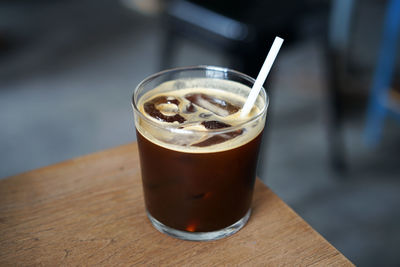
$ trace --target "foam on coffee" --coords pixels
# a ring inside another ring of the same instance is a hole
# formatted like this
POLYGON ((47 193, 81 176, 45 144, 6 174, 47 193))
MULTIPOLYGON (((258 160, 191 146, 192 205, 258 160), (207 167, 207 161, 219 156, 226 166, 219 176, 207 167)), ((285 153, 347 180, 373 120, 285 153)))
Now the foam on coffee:
POLYGON ((141 96, 137 105, 140 112, 147 118, 145 119, 136 116, 136 127, 140 134, 150 141, 165 148, 188 153, 208 153, 228 150, 246 144, 260 134, 264 126, 265 116, 260 116, 250 123, 246 123, 258 115, 265 106, 265 100, 260 96, 247 118, 240 118, 240 109, 243 105, 251 88, 237 82, 227 80, 203 78, 191 79, 168 81, 141 96), (207 145, 216 131, 220 132, 211 145, 207 145))

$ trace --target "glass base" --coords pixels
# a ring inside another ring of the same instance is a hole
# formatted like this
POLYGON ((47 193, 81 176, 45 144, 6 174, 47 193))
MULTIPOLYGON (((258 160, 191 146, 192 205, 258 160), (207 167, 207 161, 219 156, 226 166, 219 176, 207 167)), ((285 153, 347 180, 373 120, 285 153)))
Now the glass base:
POLYGON ((231 235, 235 233, 241 229, 247 222, 249 218, 251 213, 251 208, 242 219, 231 225, 227 227, 220 230, 209 232, 190 232, 178 230, 174 229, 163 224, 157 220, 147 211, 147 215, 153 226, 159 231, 173 237, 185 240, 196 241, 206 241, 217 240, 231 235))

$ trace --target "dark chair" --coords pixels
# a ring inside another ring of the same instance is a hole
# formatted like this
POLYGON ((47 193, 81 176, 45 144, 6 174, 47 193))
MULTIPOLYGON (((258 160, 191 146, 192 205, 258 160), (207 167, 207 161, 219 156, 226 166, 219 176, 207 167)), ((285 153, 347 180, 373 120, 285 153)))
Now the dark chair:
POLYGON ((225 55, 229 61, 229 67, 239 70, 255 78, 276 35, 285 39, 285 46, 296 39, 298 20, 304 8, 301 1, 276 1, 254 0, 245 1, 233 0, 229 1, 213 0, 174 0, 169 2, 163 16, 163 24, 166 30, 163 47, 161 65, 162 69, 172 66, 175 53, 176 42, 179 42, 179 38, 187 38, 200 43, 212 49, 216 49, 225 55))

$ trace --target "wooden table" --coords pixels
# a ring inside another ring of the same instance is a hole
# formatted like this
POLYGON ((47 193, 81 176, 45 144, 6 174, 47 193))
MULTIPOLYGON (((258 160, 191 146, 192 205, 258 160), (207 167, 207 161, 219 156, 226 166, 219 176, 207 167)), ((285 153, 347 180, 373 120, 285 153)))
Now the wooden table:
POLYGON ((313 229, 261 182, 257 180, 253 204, 253 213, 247 225, 233 236, 218 241, 206 242, 193 242, 174 239, 155 230, 146 217, 144 206, 137 148, 137 144, 133 143, 64 162, 5 179, 0 181, 0 266, 31 265, 57 266, 62 265, 103 265, 107 266, 122 265, 222 265, 269 265, 274 266, 323 265, 353 266, 348 260, 313 229))

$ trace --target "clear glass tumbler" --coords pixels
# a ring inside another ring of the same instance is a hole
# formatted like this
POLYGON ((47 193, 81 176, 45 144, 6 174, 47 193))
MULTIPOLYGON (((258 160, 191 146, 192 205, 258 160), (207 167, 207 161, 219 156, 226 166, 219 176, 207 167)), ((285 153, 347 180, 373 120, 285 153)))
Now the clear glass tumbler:
POLYGON ((241 108, 254 82, 253 78, 239 72, 225 68, 209 66, 195 66, 168 70, 157 73, 143 80, 135 89, 132 102, 139 152, 145 204, 148 217, 155 228, 162 232, 177 238, 189 240, 214 240, 231 235, 243 227, 249 219, 259 151, 269 101, 266 92, 262 88, 251 114, 244 118, 239 116, 241 108))

